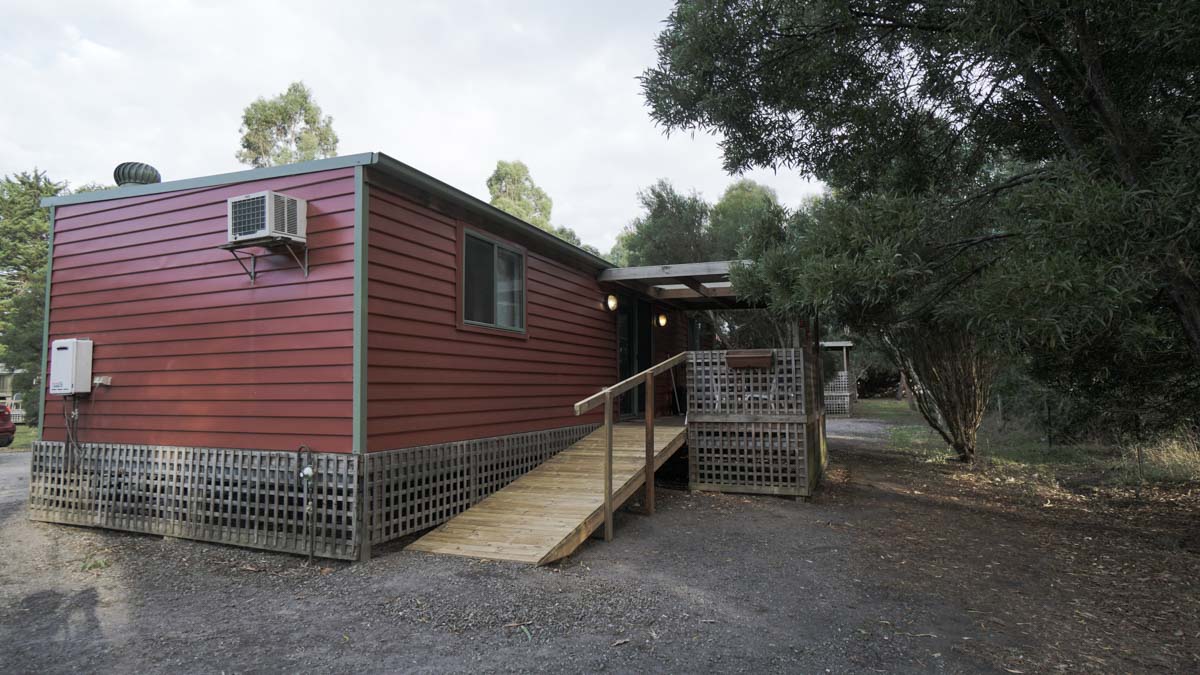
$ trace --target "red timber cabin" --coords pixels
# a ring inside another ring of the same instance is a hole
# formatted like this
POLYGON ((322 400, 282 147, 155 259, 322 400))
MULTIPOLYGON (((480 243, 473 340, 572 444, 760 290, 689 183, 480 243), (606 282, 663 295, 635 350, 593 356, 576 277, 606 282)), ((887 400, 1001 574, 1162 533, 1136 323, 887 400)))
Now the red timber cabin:
POLYGON ((371 153, 172 182, 140 184, 44 200, 52 219, 41 436, 33 451, 30 502, 32 519, 176 536, 338 558, 366 558, 373 546, 438 526, 416 549, 542 562, 566 555, 603 523, 611 537, 611 511, 645 484, 647 456, 660 463, 685 443, 697 448, 724 434, 703 429, 731 411, 763 427, 746 437, 762 448, 799 444, 801 458, 771 449, 748 473, 718 461, 708 471, 692 459, 692 484, 704 488, 806 495, 824 463, 819 376, 812 339, 800 328, 793 349, 767 351, 768 360, 739 371, 738 361, 754 355, 699 350, 687 310, 738 306, 727 282, 729 263, 615 269, 604 260, 383 154, 371 153), (503 503, 505 486, 539 477, 595 497, 596 509, 546 502, 548 511, 580 521, 553 541, 511 550, 488 542, 455 540, 455 515, 503 503), (764 395, 730 394, 730 372, 786 403, 763 409, 764 395), (597 476, 583 487, 543 468, 554 462, 597 476), (639 373, 637 381, 616 391, 611 385, 639 373))

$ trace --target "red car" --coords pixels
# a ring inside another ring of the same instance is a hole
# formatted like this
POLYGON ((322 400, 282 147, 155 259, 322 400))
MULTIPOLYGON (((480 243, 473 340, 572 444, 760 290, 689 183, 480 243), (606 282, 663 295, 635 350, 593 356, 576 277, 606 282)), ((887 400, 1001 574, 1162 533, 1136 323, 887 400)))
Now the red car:
POLYGON ((0 447, 7 447, 13 443, 16 429, 11 413, 7 405, 0 404, 0 447))

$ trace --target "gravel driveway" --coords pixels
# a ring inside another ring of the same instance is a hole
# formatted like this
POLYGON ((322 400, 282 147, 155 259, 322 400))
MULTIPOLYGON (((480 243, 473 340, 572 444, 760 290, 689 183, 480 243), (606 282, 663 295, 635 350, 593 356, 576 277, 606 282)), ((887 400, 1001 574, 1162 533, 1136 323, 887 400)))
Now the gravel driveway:
MULTIPOLYGON (((366 564, 319 562, 310 568, 302 558, 188 541, 29 522, 24 509, 29 454, 0 452, 0 536, 5 556, 0 572, 0 672, 275 672, 491 671, 748 672, 894 672, 899 671, 1004 672, 977 652, 960 648, 966 639, 1012 640, 1008 636, 982 636, 970 611, 912 586, 893 583, 902 563, 888 560, 860 525, 887 517, 886 508, 834 482, 812 502, 660 490, 659 511, 652 517, 620 512, 614 542, 591 541, 562 563, 542 568, 406 552, 402 543, 382 549, 366 564)), ((831 421, 831 453, 836 467, 840 446, 883 434, 883 423, 831 421)))

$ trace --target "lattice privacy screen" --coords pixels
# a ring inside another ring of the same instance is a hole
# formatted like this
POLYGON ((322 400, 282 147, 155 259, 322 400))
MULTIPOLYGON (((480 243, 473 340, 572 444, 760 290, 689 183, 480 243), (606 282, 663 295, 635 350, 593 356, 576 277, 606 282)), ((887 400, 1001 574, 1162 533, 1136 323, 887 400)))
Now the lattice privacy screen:
POLYGON ((819 447, 819 402, 813 399, 815 375, 800 349, 774 349, 772 366, 765 368, 729 368, 724 351, 693 352, 689 355, 688 436, 691 489, 790 495, 809 495, 814 487, 820 464, 819 447))

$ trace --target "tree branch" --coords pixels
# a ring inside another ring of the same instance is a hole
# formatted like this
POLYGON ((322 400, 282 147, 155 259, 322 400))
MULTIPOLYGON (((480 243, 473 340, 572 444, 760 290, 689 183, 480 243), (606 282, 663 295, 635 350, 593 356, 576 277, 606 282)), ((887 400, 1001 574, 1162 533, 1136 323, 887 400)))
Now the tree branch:
POLYGON ((850 8, 847 10, 851 15, 861 19, 873 19, 884 23, 866 23, 861 25, 868 28, 902 28, 921 31, 942 33, 949 30, 949 26, 943 24, 923 23, 904 20, 876 12, 850 8))
POLYGON ((960 208, 976 200, 988 198, 1009 189, 1036 181, 1044 174, 1049 173, 1050 169, 1046 167, 1039 167, 1023 173, 1016 175, 1001 183, 989 187, 963 199, 949 207, 952 210, 960 208))

